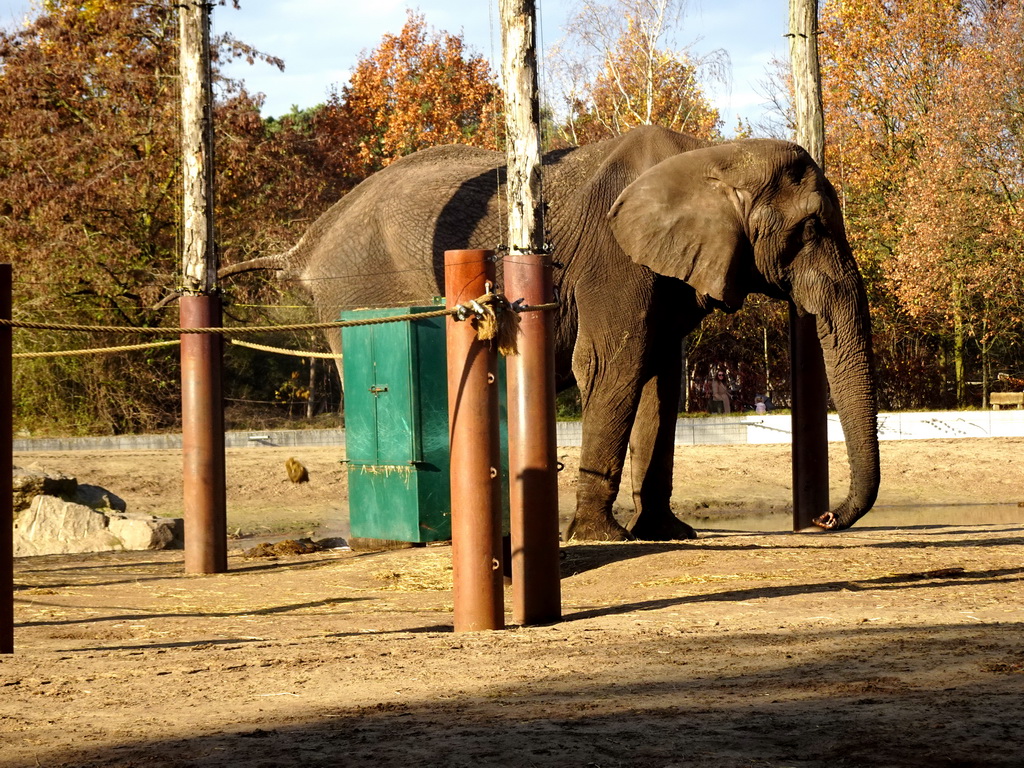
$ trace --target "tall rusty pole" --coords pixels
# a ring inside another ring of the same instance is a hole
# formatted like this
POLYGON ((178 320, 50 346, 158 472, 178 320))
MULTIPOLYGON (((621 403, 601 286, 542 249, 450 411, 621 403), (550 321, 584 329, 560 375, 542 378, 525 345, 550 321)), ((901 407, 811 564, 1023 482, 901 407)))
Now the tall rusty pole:
MULTIPOLYGON (((180 79, 182 110, 183 240, 182 264, 183 288, 180 304, 181 328, 216 327, 221 326, 221 305, 217 282, 217 257, 214 244, 214 214, 212 89, 210 73, 210 6, 203 0, 187 0, 179 6, 180 54, 180 79)), ((222 335, 214 333, 181 335, 183 466, 185 534, 185 568, 187 573, 217 573, 227 571, 227 541, 222 376, 222 335)))
MULTIPOLYGON (((450 453, 451 520, 452 535, 454 626, 456 632, 504 629, 503 578, 501 563, 501 507, 500 454, 497 379, 497 355, 493 342, 479 340, 472 322, 458 321, 450 316, 446 320, 450 453)), ((485 294, 496 278, 493 251, 471 250, 454 250, 445 252, 445 297, 448 310, 467 303, 485 294)))
MULTIPOLYGON (((518 355, 507 358, 507 374, 513 619, 522 625, 555 622, 561 616, 557 479, 554 405, 554 344, 553 315, 549 310, 521 314, 518 355)), ((534 0, 500 0, 503 53, 502 71, 506 105, 507 166, 507 193, 509 216, 509 252, 504 264, 505 291, 508 298, 536 305, 552 302, 552 264, 544 243, 541 148, 536 53, 536 9, 534 0)))
MULTIPOLYGON (((552 311, 522 312, 518 343, 519 355, 507 358, 508 417, 513 618, 520 625, 552 623, 561 617, 558 501, 555 415, 554 353, 553 349, 554 321, 552 311)), ((504 262, 505 293, 514 300, 523 299, 528 306, 552 301, 552 264, 549 256, 541 254, 510 254, 504 262)))
MULTIPOLYGON (((827 384, 822 353, 817 333, 816 318, 812 315, 799 315, 791 302, 790 311, 791 388, 792 396, 792 454, 794 506, 793 521, 794 531, 813 526, 813 519, 829 510, 827 418, 827 384)), ((796 139, 824 171, 825 165, 824 121, 817 42, 818 0, 790 0, 789 32, 796 118, 796 139)))
MULTIPOLYGON (((13 548, 13 479, 9 469, 13 463, 12 345, 12 327, 0 325, 0 456, 0 464, 4 469, 0 474, 0 512, 4 521, 0 527, 0 654, 14 653, 13 548)), ((0 267, 0 319, 12 320, 12 265, 4 262, 0 267)))

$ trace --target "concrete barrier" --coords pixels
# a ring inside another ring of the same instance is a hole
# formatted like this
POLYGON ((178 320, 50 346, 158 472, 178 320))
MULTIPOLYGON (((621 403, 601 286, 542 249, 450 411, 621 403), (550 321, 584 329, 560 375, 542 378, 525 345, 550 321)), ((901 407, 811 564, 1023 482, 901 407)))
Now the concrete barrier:
MULTIPOLYGON (((1024 410, 968 411, 883 413, 878 416, 879 440, 948 439, 971 437, 1024 437, 1024 410)), ((684 418, 677 420, 675 445, 790 443, 792 435, 790 415, 749 415, 684 418)), ((14 452, 57 452, 81 450, 97 451, 181 449, 181 434, 66 438, 20 438, 14 440, 14 452)), ((229 448, 269 446, 276 447, 337 446, 341 451, 346 446, 344 429, 317 430, 272 430, 225 433, 225 446, 229 448)), ((557 422, 557 445, 562 446, 578 446, 582 444, 582 427, 580 422, 557 422)), ((837 415, 828 414, 828 439, 832 442, 842 441, 844 437, 837 415)))
MULTIPOLYGON (((83 450, 96 451, 129 450, 181 450, 182 440, 180 433, 160 435, 131 435, 99 437, 53 438, 19 438, 14 440, 14 452, 30 451, 51 452, 83 450)), ((267 446, 275 447, 327 446, 336 445, 342 448, 346 445, 344 429, 322 429, 318 430, 271 430, 233 431, 225 433, 225 447, 230 448, 267 446)))

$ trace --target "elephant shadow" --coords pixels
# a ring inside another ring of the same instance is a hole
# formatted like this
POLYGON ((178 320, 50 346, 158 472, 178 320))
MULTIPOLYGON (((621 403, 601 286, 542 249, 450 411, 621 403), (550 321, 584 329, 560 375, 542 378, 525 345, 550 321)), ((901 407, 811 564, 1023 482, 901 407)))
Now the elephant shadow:
MULTIPOLYGON (((504 192, 507 182, 507 170, 504 165, 467 178, 459 184, 439 212, 432 234, 432 252, 434 256, 435 278, 439 287, 444 286, 444 252, 453 249, 484 247, 499 250, 508 237, 508 231, 488 232, 489 222, 503 222, 506 215, 494 213, 499 209, 504 210, 505 205, 504 192), (497 239, 477 243, 483 231, 497 239)), ((572 147, 545 153, 544 165, 556 164, 578 149, 572 147)))

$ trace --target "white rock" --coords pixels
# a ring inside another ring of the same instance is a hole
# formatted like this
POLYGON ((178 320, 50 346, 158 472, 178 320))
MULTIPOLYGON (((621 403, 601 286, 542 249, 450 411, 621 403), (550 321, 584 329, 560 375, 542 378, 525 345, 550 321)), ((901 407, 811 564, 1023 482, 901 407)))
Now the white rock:
POLYGON ((109 513, 109 531, 121 542, 121 548, 132 551, 170 548, 176 540, 180 543, 180 520, 169 518, 159 518, 147 515, 137 515, 122 513, 109 513))
POLYGON ((172 518, 156 518, 151 516, 99 510, 52 496, 35 496, 29 509, 21 512, 14 522, 14 556, 81 553, 107 551, 159 549, 181 543, 182 520, 172 518))

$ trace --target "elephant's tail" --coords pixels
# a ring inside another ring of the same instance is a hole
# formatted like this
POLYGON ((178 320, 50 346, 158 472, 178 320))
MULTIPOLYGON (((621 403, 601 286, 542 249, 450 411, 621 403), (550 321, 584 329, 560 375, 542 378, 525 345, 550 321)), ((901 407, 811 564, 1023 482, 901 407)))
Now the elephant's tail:
MULTIPOLYGON (((261 269, 265 269, 270 271, 283 272, 288 269, 291 262, 289 261, 298 246, 296 246, 283 253, 277 253, 271 256, 264 256, 221 267, 217 271, 217 280, 222 280, 232 274, 240 274, 244 272, 254 272, 261 269)), ((181 295, 177 290, 173 293, 169 294, 153 305, 152 309, 162 309, 166 306, 178 300, 181 295)))
POLYGON ((229 276, 247 272, 264 270, 271 271, 285 271, 289 266, 291 256, 296 248, 292 248, 288 251, 268 256, 259 257, 223 267, 218 270, 218 278, 222 279, 229 276))
MULTIPOLYGON (((282 253, 268 256, 259 257, 224 267, 218 270, 218 279, 222 279, 228 276, 254 271, 264 270, 282 272, 289 268, 289 259, 297 248, 293 248, 282 253)), ((180 292, 176 291, 159 300, 151 309, 157 310, 161 309, 177 300, 181 296, 180 292)))

